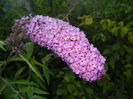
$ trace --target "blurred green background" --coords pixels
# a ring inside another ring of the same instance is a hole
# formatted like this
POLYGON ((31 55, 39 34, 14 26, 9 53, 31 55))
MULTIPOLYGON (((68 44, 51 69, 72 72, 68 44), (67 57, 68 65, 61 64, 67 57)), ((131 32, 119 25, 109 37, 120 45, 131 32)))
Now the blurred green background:
POLYGON ((133 0, 0 0, 0 99, 133 99, 133 0), (91 44, 92 43, 100 50, 101 54, 107 59, 105 66, 106 70, 106 74, 99 80, 92 82, 91 83, 79 78, 78 76, 73 73, 63 61, 51 51, 44 49, 30 41, 25 41, 25 46, 24 53, 20 55, 10 54, 11 52, 5 44, 5 39, 9 36, 11 32, 11 28, 14 24, 14 20, 30 14, 35 15, 40 14, 45 16, 49 16, 61 19, 67 21, 72 25, 77 27, 84 31, 91 44))

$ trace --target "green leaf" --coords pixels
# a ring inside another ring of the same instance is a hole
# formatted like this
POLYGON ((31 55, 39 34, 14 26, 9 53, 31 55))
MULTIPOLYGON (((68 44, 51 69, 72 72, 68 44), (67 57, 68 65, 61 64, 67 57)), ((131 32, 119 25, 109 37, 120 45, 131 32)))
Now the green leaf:
POLYGON ((26 88, 26 87, 22 89, 24 93, 26 90, 28 97, 28 99, 32 99, 34 93, 35 94, 40 94, 47 95, 49 93, 41 89, 34 87, 29 86, 29 87, 26 88))
POLYGON ((44 95, 49 93, 41 89, 34 87, 32 87, 32 89, 33 93, 40 94, 44 94, 44 95))
POLYGON ((70 80, 69 76, 65 76, 64 79, 66 82, 70 82, 70 80))
POLYGON ((104 42, 106 41, 106 36, 105 35, 101 33, 100 35, 100 39, 104 42))
MULTIPOLYGON (((2 93, 7 86, 6 84, 5 84, 1 86, 0 89, 0 95, 2 93)), ((0 82, 0 84, 1 84, 1 83, 0 82)))
POLYGON ((50 54, 49 54, 42 59, 41 61, 45 64, 46 64, 46 62, 50 60, 52 57, 53 56, 55 55, 52 53, 50 54))
POLYGON ((0 61, 0 67, 2 67, 5 63, 7 61, 0 61))
POLYGON ((117 27, 113 27, 111 31, 112 31, 112 35, 116 36, 117 38, 119 30, 121 28, 117 27))
POLYGON ((115 70, 115 60, 112 58, 111 57, 109 63, 113 70, 114 68, 115 70))
POLYGON ((131 76, 132 71, 130 70, 126 71, 125 70, 124 75, 129 79, 131 76))
POLYGON ((50 73, 48 68, 46 67, 48 66, 43 66, 43 71, 44 75, 46 78, 48 84, 49 84, 50 78, 50 73))
POLYGON ((32 73, 32 77, 34 82, 35 82, 37 86, 41 88, 45 88, 45 82, 41 82, 43 81, 41 80, 40 79, 35 73, 32 73))
POLYGON ((133 25, 133 21, 130 22, 125 26, 128 27, 128 28, 133 25))
POLYGON ((100 21, 100 25, 101 24, 105 23, 105 19, 104 19, 100 21))
POLYGON ((83 15, 85 16, 79 17, 77 18, 81 20, 81 24, 79 24, 79 26, 83 26, 92 24, 93 23, 93 19, 92 16, 88 15, 83 15))
POLYGON ((128 40, 132 45, 133 43, 133 32, 129 32, 128 35, 128 40))
POLYGON ((69 84, 67 87, 68 92, 71 94, 74 92, 76 87, 72 84, 69 84))
POLYGON ((31 98, 34 99, 48 99, 45 97, 35 95, 31 98))
POLYGON ((119 60, 120 56, 120 54, 118 53, 113 53, 114 60, 119 60))
POLYGON ((102 29, 105 30, 107 29, 107 24, 105 23, 102 24, 102 29))
POLYGON ((16 94, 12 94, 14 95, 11 95, 11 99, 19 99, 19 98, 16 94))
POLYGON ((94 92, 92 88, 86 88, 87 94, 92 95, 94 92))
POLYGON ((127 69, 129 68, 130 70, 133 66, 133 65, 129 63, 125 65, 124 68, 127 69))
POLYGON ((105 79, 110 80, 110 76, 107 74, 105 74, 104 77, 105 79))
POLYGON ((114 86, 114 83, 106 81, 103 83, 103 93, 107 93, 105 92, 113 90, 114 86))
POLYGON ((28 87, 26 88, 27 90, 26 89, 27 93, 28 99, 31 99, 33 95, 33 89, 32 88, 34 87, 28 87))
POLYGON ((33 63, 42 67, 45 65, 43 64, 42 64, 33 58, 31 58, 31 60, 33 63))
POLYGON ((33 52, 34 43, 33 42, 29 42, 25 44, 25 49, 26 51, 25 56, 28 61, 31 57, 33 52))
POLYGON ((4 45, 5 45, 3 41, 0 40, 0 48, 4 51, 6 51, 5 47, 4 49, 4 45))
POLYGON ((37 85, 35 83, 31 82, 30 82, 27 80, 15 80, 17 81, 12 82, 16 84, 29 85, 37 85))
POLYGON ((122 21, 118 23, 121 29, 122 28, 124 27, 124 22, 122 21))
POLYGON ((121 38, 124 38, 128 31, 128 28, 127 27, 123 27, 121 30, 121 38))
POLYGON ((118 51, 121 47, 120 43, 118 42, 113 45, 112 46, 112 50, 114 51, 118 51))
POLYGON ((109 19, 107 19, 108 27, 108 29, 109 31, 112 26, 113 25, 111 20, 109 19))
POLYGON ((19 55, 28 65, 37 76, 43 81, 44 81, 39 71, 35 65, 26 59, 23 55, 19 55))
POLYGON ((58 88, 56 92, 57 95, 63 95, 67 92, 66 89, 62 88, 58 88))
POLYGON ((108 48, 106 48, 103 52, 104 56, 105 55, 111 54, 111 50, 108 48))
POLYGON ((10 59, 10 61, 24 61, 20 56, 16 55, 14 57, 13 55, 10 59))
POLYGON ((15 78, 21 74, 25 68, 26 67, 21 67, 15 74, 15 78))

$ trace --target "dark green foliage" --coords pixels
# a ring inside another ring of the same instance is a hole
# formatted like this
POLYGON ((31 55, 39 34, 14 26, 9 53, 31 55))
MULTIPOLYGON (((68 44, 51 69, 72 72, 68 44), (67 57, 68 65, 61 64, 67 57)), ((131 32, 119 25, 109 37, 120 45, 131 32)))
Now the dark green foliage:
POLYGON ((133 0, 70 0, 0 0, 0 99, 133 99, 133 13, 133 0), (90 42, 94 44, 100 51, 103 56, 107 59, 105 67, 106 69, 106 74, 99 80, 91 83, 83 80, 78 77, 68 68, 67 64, 61 61, 61 59, 50 51, 37 45, 30 41, 24 41, 25 47, 23 53, 18 55, 12 54, 10 50, 5 43, 6 36, 7 38, 11 32, 11 28, 14 23, 14 20, 23 16, 28 16, 31 12, 34 15, 38 14, 45 15, 62 19, 71 22, 69 23, 77 27, 78 27, 85 32, 90 42))

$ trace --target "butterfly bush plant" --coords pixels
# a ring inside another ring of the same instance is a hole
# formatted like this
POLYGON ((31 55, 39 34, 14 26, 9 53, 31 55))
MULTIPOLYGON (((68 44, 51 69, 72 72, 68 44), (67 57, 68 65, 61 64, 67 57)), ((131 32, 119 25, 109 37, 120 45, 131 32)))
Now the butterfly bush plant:
MULTIPOLYGON (((67 63, 70 69, 81 78, 82 78, 90 82, 95 80, 100 79, 100 78, 105 72, 104 63, 105 65, 105 59, 100 53, 97 48, 94 47, 93 44, 90 44, 83 31, 80 31, 80 29, 73 26, 68 23, 56 18, 52 18, 48 16, 37 15, 33 17, 27 16, 28 17, 23 17, 20 19, 16 20, 14 25, 13 27, 13 31, 17 30, 18 31, 19 31, 17 35, 19 35, 19 33, 22 33, 28 38, 32 41, 43 47, 48 48, 46 49, 51 50, 56 54, 61 57, 62 60, 67 63)), ((8 40, 9 42, 11 41, 9 40, 8 40)), ((22 35, 21 38, 23 37, 22 35)))

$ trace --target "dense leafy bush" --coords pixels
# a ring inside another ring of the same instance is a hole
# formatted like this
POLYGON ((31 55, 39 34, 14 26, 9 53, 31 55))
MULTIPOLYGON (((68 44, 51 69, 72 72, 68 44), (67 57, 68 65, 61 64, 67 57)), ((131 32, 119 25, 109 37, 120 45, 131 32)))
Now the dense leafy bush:
POLYGON ((131 0, 79 0, 77 3, 76 0, 72 3, 73 0, 0 0, 0 12, 1 10, 0 19, 0 98, 3 99, 132 99, 133 97, 133 52, 133 17, 133 1, 131 0), (61 61, 61 59, 52 52, 37 45, 30 41, 24 41, 25 47, 23 53, 18 55, 12 53, 8 46, 5 44, 5 40, 11 32, 11 28, 14 23, 14 20, 23 16, 28 16, 31 12, 34 15, 38 14, 51 16, 52 17, 56 17, 68 21, 73 25, 79 28, 85 32, 90 42, 94 44, 102 53, 106 57, 107 61, 105 66, 106 70, 106 74, 99 80, 91 83, 79 78, 68 68, 67 64, 61 61))

